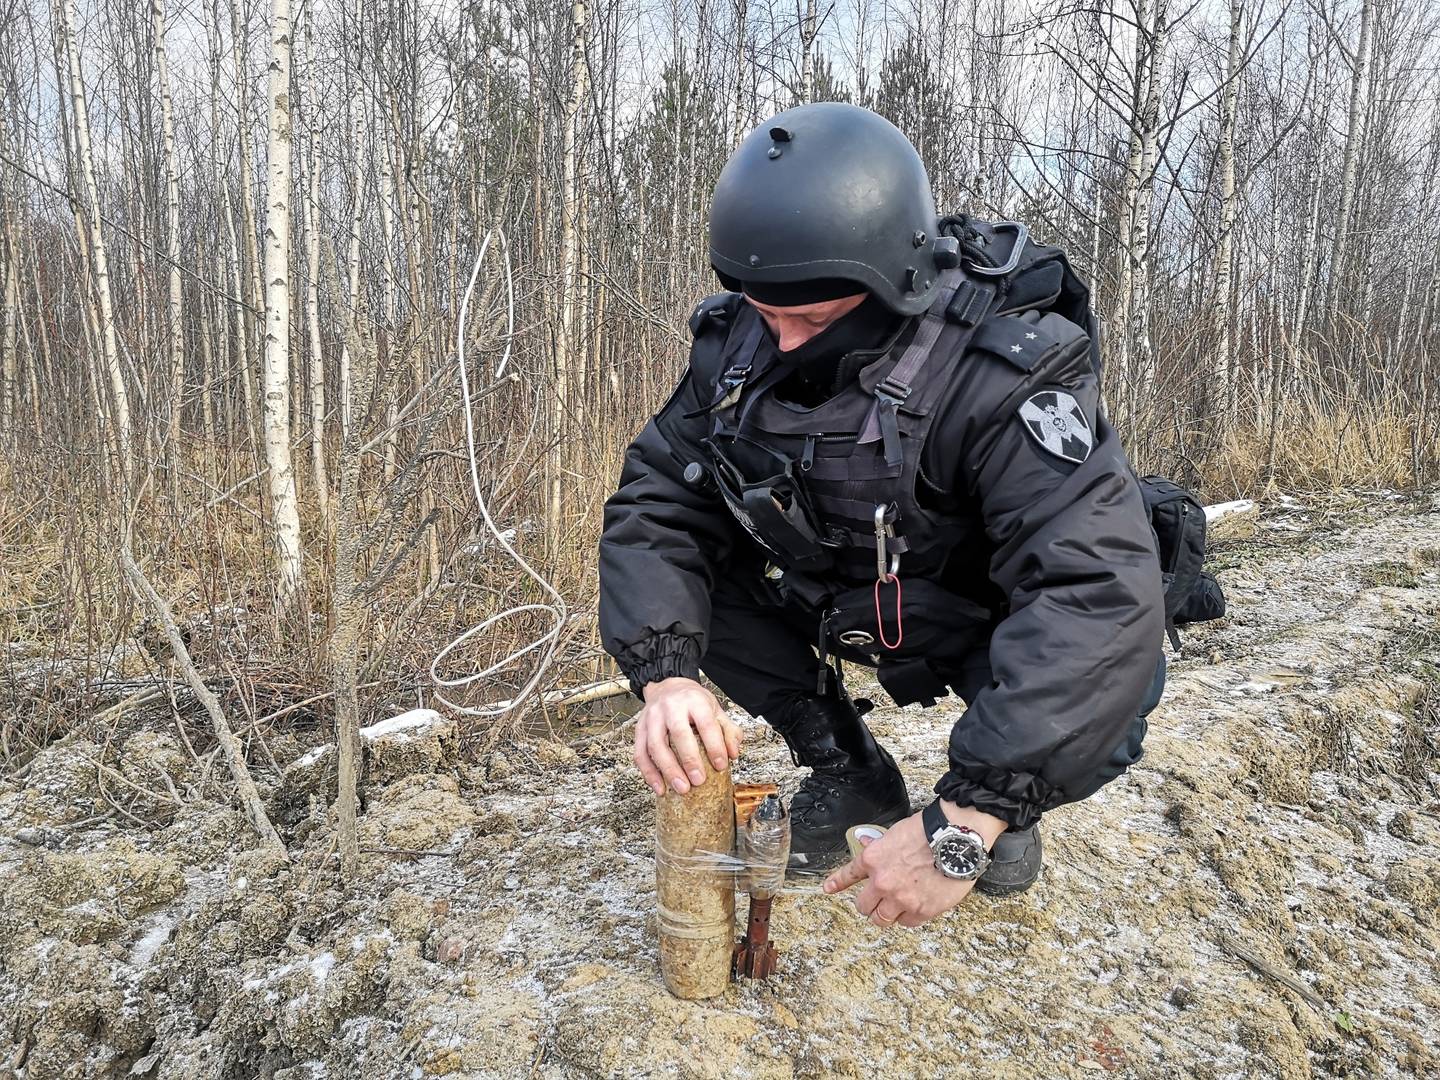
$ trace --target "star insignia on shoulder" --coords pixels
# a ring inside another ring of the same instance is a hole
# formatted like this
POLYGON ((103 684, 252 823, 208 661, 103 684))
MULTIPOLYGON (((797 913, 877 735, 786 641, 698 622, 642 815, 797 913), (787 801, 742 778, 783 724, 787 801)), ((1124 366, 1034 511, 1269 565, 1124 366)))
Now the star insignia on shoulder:
POLYGON ((1017 344, 1010 347, 1011 352, 1018 353, 1023 351, 1023 347, 1017 344))
POLYGON ((1033 332, 1028 332, 1025 336, 1027 340, 1033 340, 1037 339, 1037 335, 1033 332))

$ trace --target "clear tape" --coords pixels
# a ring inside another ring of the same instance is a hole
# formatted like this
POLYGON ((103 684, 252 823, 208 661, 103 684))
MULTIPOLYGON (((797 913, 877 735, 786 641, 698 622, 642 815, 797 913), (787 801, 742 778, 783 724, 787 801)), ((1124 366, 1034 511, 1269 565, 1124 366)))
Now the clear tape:
MULTIPOLYGON (((667 851, 657 843, 655 855, 656 864, 667 868, 690 872, 732 876, 735 880, 735 888, 749 892, 751 876, 754 871, 767 872, 774 870, 771 864, 750 861, 736 853, 699 850, 687 855, 667 851)), ((797 882, 784 869, 777 875, 782 885, 769 895, 773 897, 777 893, 829 896, 819 884, 806 884, 797 882)), ((802 872, 806 876, 820 881, 829 874, 802 872)))
POLYGON ((730 919, 726 919, 709 922, 698 922, 681 913, 672 911, 657 903, 657 919, 658 929, 667 936, 693 940, 706 940, 721 936, 728 939, 732 931, 732 923, 730 919))
POLYGON ((738 854, 747 865, 746 889, 753 898, 763 900, 772 898, 783 890, 790 849, 790 821, 785 815, 773 820, 762 819, 758 809, 737 831, 738 854))

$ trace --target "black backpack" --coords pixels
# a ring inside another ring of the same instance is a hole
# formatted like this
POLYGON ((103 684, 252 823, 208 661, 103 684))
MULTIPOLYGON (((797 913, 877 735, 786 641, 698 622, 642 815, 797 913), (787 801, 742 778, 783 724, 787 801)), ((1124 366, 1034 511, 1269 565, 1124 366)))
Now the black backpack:
POLYGON ((1165 478, 1151 475, 1139 479, 1140 488, 1156 539, 1165 593, 1166 623, 1172 646, 1180 648, 1176 626, 1221 618, 1225 612, 1225 599, 1218 581, 1203 570, 1206 546, 1206 520, 1203 506, 1190 492, 1165 478))

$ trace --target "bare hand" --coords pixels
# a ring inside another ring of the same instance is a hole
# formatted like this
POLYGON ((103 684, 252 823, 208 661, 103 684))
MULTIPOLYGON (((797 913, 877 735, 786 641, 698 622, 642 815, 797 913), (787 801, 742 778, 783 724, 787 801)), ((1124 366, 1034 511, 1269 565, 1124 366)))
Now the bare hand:
MULTIPOLYGON (((867 844, 860 856, 834 872, 824 883, 824 892, 835 894, 861 881, 869 881, 855 898, 856 908, 880 928, 897 924, 916 927, 960 904, 972 890, 975 882, 952 879, 937 870, 919 812, 896 824, 883 836, 867 844)), ((988 849, 1005 826, 1003 821, 970 808, 958 808, 948 803, 943 805, 950 822, 970 827, 984 838, 988 849)))
POLYGON ((741 739, 739 728, 725 713, 712 693, 692 679, 676 677, 649 684, 644 689, 645 705, 637 716, 633 759, 639 771, 657 795, 663 794, 667 782, 678 793, 683 794, 704 782, 701 744, 715 770, 720 771, 739 756, 741 739))

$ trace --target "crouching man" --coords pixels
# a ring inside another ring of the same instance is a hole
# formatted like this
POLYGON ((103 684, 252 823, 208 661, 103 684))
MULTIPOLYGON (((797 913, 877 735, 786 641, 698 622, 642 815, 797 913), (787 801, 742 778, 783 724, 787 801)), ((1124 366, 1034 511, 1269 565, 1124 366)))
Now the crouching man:
POLYGON ((709 259, 725 290, 695 308, 689 367, 669 401, 629 446, 618 490, 607 503, 600 555, 602 639, 645 703, 635 729, 635 764, 656 793, 702 783, 701 754, 720 769, 740 753, 739 730, 698 680, 702 669, 729 697, 782 735, 796 764, 811 770, 791 802, 793 867, 829 871, 844 861, 846 829, 862 821, 890 826, 888 833, 827 879, 831 892, 869 878, 856 903, 878 925, 917 925, 956 906, 975 885, 994 894, 1028 889, 1041 871, 1041 814, 1088 796, 1139 758, 1148 715, 1164 687, 1162 578, 1141 494, 1115 433, 1099 408, 1098 351, 1086 292, 1059 250, 1030 241, 1023 225, 937 217, 928 178, 913 145, 878 114, 832 102, 789 109, 750 134, 724 168, 713 196, 709 259), (931 705, 953 690, 968 706, 953 727, 935 801, 914 813, 899 769, 862 720, 871 703, 849 697, 843 663, 870 665, 896 703, 931 705))

